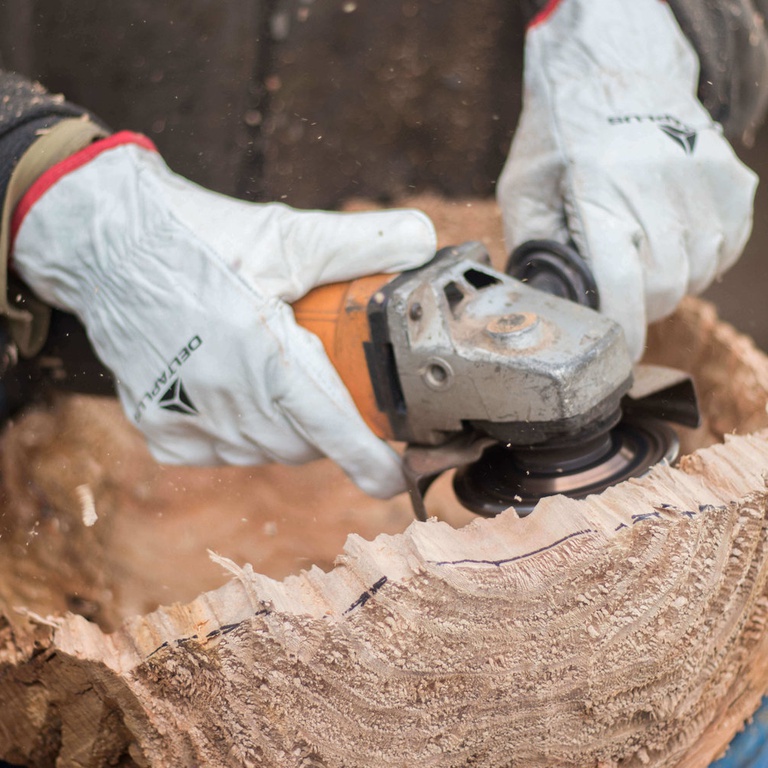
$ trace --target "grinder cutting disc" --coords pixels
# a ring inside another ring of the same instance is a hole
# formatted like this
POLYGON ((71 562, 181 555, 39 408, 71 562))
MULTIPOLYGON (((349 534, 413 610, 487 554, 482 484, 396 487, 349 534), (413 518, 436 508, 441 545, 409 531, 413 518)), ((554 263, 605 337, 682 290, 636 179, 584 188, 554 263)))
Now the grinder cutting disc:
POLYGON ((637 419, 626 418, 607 433, 574 446, 518 449, 513 449, 497 444, 487 449, 479 460, 456 471, 453 483, 457 497, 465 507, 480 515, 493 517, 511 506, 522 516, 529 514, 542 497, 559 494, 579 499, 602 491, 629 478, 641 476, 652 466, 663 460, 674 462, 680 449, 677 434, 666 422, 650 418, 637 419))

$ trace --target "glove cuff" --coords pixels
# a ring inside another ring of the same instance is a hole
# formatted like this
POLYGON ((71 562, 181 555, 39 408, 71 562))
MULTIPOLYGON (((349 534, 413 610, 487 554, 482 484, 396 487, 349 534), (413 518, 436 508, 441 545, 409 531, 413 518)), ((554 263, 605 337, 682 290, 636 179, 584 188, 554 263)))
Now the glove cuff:
POLYGON ((560 4, 562 0, 537 0, 539 2, 529 3, 529 9, 534 12, 528 13, 528 22, 527 26, 529 29, 545 21, 557 8, 560 4))
MULTIPOLYGON (((100 140, 104 133, 100 126, 80 119, 62 121, 35 142, 23 157, 14 171, 7 191, 0 235, 0 258, 11 267, 14 239, 27 213, 49 188, 64 176, 80 167, 108 149, 128 143, 136 143, 154 151, 154 145, 146 137, 129 132, 121 132, 100 140)), ((13 292, 1 283, 7 272, 0 264, 0 313, 8 316, 11 335, 22 356, 33 357, 44 345, 48 331, 50 308, 11 275, 8 282, 13 284, 13 292), (6 295, 12 294, 12 305, 6 295), (1 302, 6 298, 5 306, 1 302)))
POLYGON ((32 207, 45 193, 48 189, 65 176, 93 160, 104 152, 128 144, 135 144, 150 151, 157 152, 157 148, 152 141, 142 134, 126 131, 122 131, 100 140, 92 143, 51 166, 35 180, 18 203, 13 213, 11 224, 11 245, 24 219, 32 207))

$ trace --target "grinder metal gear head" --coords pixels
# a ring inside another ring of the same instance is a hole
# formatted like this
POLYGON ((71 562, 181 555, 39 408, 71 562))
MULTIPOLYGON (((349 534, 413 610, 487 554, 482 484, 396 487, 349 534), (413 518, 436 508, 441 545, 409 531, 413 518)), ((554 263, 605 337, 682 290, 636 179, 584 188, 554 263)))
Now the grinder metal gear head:
MULTIPOLYGON (((529 514, 542 497, 561 494, 580 499, 631 477, 638 477, 660 461, 674 462, 679 452, 679 440, 669 421, 696 427, 700 420, 693 381, 686 374, 666 368, 639 365, 632 373, 634 384, 629 392, 617 383, 620 376, 608 380, 619 400, 612 399, 609 391, 601 390, 603 409, 584 409, 585 402, 575 404, 589 414, 584 422, 554 417, 544 439, 527 439, 522 429, 509 430, 509 424, 473 421, 470 432, 458 436, 442 445, 439 451, 410 444, 404 460, 416 515, 423 520, 426 516, 423 499, 429 485, 447 469, 458 468, 452 483, 458 499, 471 511, 491 517, 512 506, 520 516, 529 514)), ((594 310, 599 308, 599 294, 588 266, 571 247, 547 241, 529 241, 511 255, 506 272, 529 286, 594 310)), ((577 346, 571 347, 571 365, 560 375, 583 378, 589 373, 586 360, 580 361, 577 346)), ((525 403, 525 392, 510 387, 507 396, 525 403)), ((563 323, 573 322, 567 316, 552 312, 547 319, 563 323)), ((597 315, 593 312, 579 317, 588 325, 597 315)), ((588 356, 601 356, 602 350, 581 351, 588 356)), ((505 376, 500 375, 496 385, 503 388, 505 376)), ((542 301, 542 311, 552 308, 542 301)))

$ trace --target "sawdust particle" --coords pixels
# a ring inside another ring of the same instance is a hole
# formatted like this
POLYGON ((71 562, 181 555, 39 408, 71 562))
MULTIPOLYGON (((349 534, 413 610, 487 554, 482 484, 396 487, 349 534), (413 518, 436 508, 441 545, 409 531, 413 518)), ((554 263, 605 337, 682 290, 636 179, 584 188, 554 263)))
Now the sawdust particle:
POLYGON ((81 507, 81 512, 83 524, 87 527, 93 526, 98 518, 95 506, 95 500, 92 490, 88 484, 81 484, 74 489, 81 507))

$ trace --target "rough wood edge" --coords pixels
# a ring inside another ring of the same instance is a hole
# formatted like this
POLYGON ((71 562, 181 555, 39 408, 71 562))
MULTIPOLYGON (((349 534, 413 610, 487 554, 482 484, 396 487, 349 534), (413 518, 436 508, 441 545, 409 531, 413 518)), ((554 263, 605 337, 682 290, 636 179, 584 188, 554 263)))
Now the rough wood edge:
POLYGON ((162 609, 107 637, 81 617, 66 617, 37 666, 51 665, 37 675, 56 696, 76 744, 103 744, 105 723, 134 739, 134 758, 143 764, 423 765, 508 765, 612 765, 705 766, 723 748, 768 685, 764 625, 768 604, 764 591, 768 566, 763 475, 768 464, 768 442, 763 435, 737 438, 695 455, 681 471, 665 468, 584 502, 552 498, 526 521, 509 514, 456 531, 441 523, 413 524, 404 535, 350 541, 342 561, 329 575, 312 571, 278 584, 242 568, 230 584, 187 605, 162 609), (169 732, 167 724, 182 721, 185 727, 169 732))

